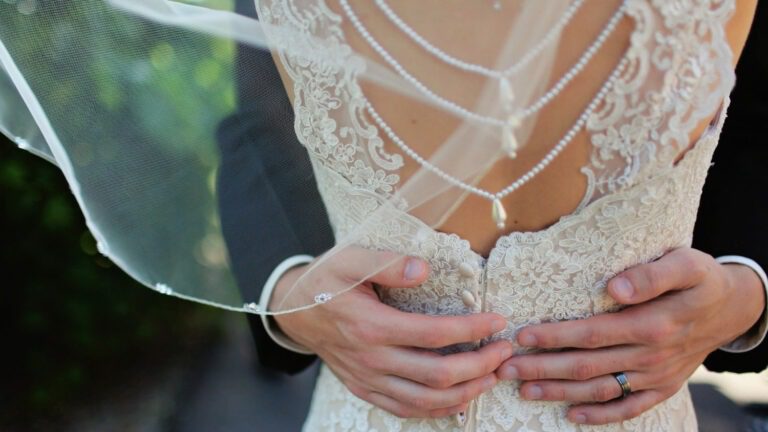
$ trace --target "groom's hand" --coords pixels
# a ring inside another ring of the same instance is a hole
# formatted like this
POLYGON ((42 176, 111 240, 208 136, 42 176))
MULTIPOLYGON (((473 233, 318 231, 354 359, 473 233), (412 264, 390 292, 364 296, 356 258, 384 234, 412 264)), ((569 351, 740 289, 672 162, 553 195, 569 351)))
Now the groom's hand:
POLYGON ((608 292, 618 302, 630 306, 619 312, 595 316, 584 320, 545 324, 526 328, 517 335, 521 345, 547 349, 572 348, 563 352, 526 355, 514 357, 501 366, 498 373, 501 379, 522 379, 521 396, 528 399, 576 402, 576 406, 570 408, 568 418, 575 423, 602 424, 617 422, 635 417, 675 394, 709 353, 748 331, 760 317, 765 304, 760 280, 749 268, 738 265, 720 265, 711 256, 691 248, 682 248, 671 252, 654 262, 629 269, 609 281, 608 292), (622 395, 618 382, 611 374, 625 371, 633 391, 625 399, 615 399, 622 395))
MULTIPOLYGON (((423 260, 359 248, 349 248, 331 257, 321 268, 313 271, 311 292, 336 292, 353 281, 366 280, 354 289, 322 305, 301 312, 276 316, 277 323, 288 336, 317 353, 354 395, 400 417, 445 417, 465 410, 467 402, 494 386, 498 380, 494 372, 512 353, 512 345, 505 341, 490 344, 477 351, 442 356, 427 350, 459 343, 476 341, 502 330, 506 325, 505 319, 499 315, 487 313, 462 316, 434 316, 406 313, 381 303, 372 286, 373 282, 386 287, 410 288, 418 286, 428 277, 429 267, 423 260)), ((275 290, 277 298, 299 281, 298 290, 303 287, 299 278, 306 270, 306 266, 289 271, 281 280, 275 290)))

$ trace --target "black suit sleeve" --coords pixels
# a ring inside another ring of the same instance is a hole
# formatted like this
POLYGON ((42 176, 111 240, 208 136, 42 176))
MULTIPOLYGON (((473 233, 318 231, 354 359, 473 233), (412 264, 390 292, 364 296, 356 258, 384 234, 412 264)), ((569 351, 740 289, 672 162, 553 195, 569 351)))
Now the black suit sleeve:
MULTIPOLYGON (((759 5, 753 28, 737 69, 737 84, 732 96, 732 102, 727 121, 704 190, 695 230, 693 246, 714 256, 727 255, 741 255, 753 259, 764 268, 768 268, 768 178, 768 70, 768 4, 763 0, 759 5)), ((758 372, 768 368, 768 339, 757 348, 746 353, 734 354, 718 351, 711 354, 703 364, 712 371, 758 372)))
MULTIPOLYGON (((293 127, 293 111, 271 55, 268 51, 239 46, 235 65, 238 93, 238 111, 220 124, 217 137, 221 153, 218 183, 219 207, 222 229, 234 273, 245 302, 257 301, 270 272, 284 260, 298 254, 319 255, 335 245, 326 212, 318 192, 308 155, 297 139, 293 127)), ((260 363, 269 368, 291 373, 299 372, 311 364, 316 357, 293 353, 275 344, 267 334, 258 316, 248 315, 260 363)), ((237 13, 255 17, 254 1, 237 1, 237 13)))

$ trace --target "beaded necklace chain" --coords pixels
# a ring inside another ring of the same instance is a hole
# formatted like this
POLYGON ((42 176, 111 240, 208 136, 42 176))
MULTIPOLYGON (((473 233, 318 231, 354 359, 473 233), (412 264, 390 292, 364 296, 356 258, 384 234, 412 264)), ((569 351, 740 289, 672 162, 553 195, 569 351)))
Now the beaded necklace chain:
POLYGON ((401 17, 397 15, 385 0, 374 0, 376 5, 388 19, 412 41, 443 62, 465 71, 500 80, 518 73, 534 59, 543 52, 546 46, 554 42, 562 30, 572 19, 583 4, 585 0, 575 0, 568 8, 560 19, 535 46, 521 56, 521 59, 502 70, 489 68, 478 64, 464 61, 449 54, 434 45, 408 25, 401 17))
MULTIPOLYGON (((513 91, 508 78, 521 70, 545 49, 571 20, 585 0, 575 0, 556 24, 532 49, 522 55, 519 61, 502 70, 491 69, 453 57, 433 45, 410 27, 389 7, 385 0, 374 0, 377 6, 389 20, 419 46, 448 65, 498 81, 506 118, 502 119, 486 116, 469 110, 435 93, 409 72, 374 38, 356 14, 347 0, 339 0, 340 6, 358 33, 399 75, 429 97, 438 105, 465 118, 502 128, 502 148, 510 158, 515 158, 518 145, 515 132, 522 120, 535 114, 555 98, 584 69, 617 27, 625 13, 628 0, 624 0, 595 40, 589 46, 575 64, 545 93, 529 106, 512 113, 513 91)), ((366 100, 366 109, 374 121, 393 143, 421 166, 454 186, 491 201, 491 217, 500 230, 505 227, 507 214, 501 200, 527 183, 547 167, 567 146, 584 126, 597 107, 604 99, 628 64, 626 56, 619 63, 586 108, 567 132, 545 156, 528 171, 502 190, 494 193, 468 183, 444 171, 430 162, 403 141, 376 111, 370 102, 366 100)))
POLYGON ((572 142, 579 130, 586 125, 587 121, 599 104, 604 99, 628 64, 628 59, 624 57, 578 119, 560 140, 537 164, 507 187, 495 193, 477 187, 467 183, 460 179, 447 173, 427 160, 403 141, 383 119, 373 107, 370 102, 366 101, 366 108, 376 124, 381 128, 391 141, 410 157, 423 167, 451 184, 468 192, 486 199, 492 202, 491 215, 494 222, 500 230, 504 228, 507 216, 501 200, 527 183, 543 170, 572 142))
POLYGON ((414 76, 387 51, 371 34, 356 14, 347 0, 339 0, 339 4, 355 29, 368 44, 403 78, 434 101, 439 106, 462 117, 485 124, 501 127, 502 149, 510 158, 515 158, 519 144, 515 134, 523 120, 537 113, 562 92, 565 88, 589 63, 618 25, 625 12, 627 0, 624 1, 595 40, 585 51, 579 59, 551 88, 528 107, 513 111, 514 93, 508 79, 513 74, 523 69, 518 64, 526 64, 544 50, 547 37, 553 39, 571 19, 581 5, 578 0, 571 5, 556 26, 563 25, 557 32, 552 32, 531 50, 523 56, 519 62, 502 71, 493 70, 454 58, 428 42, 398 17, 384 1, 376 0, 377 4, 388 18, 409 37, 422 47, 448 64, 466 71, 494 78, 499 81, 499 87, 506 118, 489 117, 472 111, 435 93, 414 76))

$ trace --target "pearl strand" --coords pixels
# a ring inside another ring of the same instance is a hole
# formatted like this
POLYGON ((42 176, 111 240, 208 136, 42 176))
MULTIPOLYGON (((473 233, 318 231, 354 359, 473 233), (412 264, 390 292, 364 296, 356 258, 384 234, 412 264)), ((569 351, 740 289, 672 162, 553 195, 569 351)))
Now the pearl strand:
POLYGON ((450 55, 432 44, 406 23, 391 8, 384 0, 374 0, 377 6, 389 20, 412 40, 428 52, 444 62, 462 70, 492 78, 500 79, 506 76, 510 76, 518 72, 543 51, 546 46, 554 41, 556 37, 571 20, 583 4, 585 0, 574 0, 563 16, 547 34, 529 51, 516 63, 503 70, 490 69, 481 65, 466 62, 450 55))
POLYGON ((495 193, 490 192, 467 183, 447 173, 424 158, 404 142, 381 117, 368 100, 365 107, 373 119, 389 138, 397 146, 410 157, 423 167, 449 183, 463 190, 493 202, 494 220, 499 206, 503 214, 501 223, 497 220, 498 227, 503 228, 503 220, 506 216, 500 201, 527 183, 547 167, 566 147, 575 137, 588 120, 599 104, 605 98, 628 63, 628 58, 624 57, 620 62, 581 115, 565 135, 537 164, 507 187, 495 193))
MULTIPOLYGON (((481 115, 467 109, 436 94, 410 73, 384 48, 373 37, 355 14, 347 0, 339 0, 340 5, 361 37, 403 78, 432 99, 443 108, 469 119, 485 124, 489 124, 500 127, 507 125, 507 120, 481 115)), ((628 0, 624 0, 621 6, 598 37, 573 67, 546 93, 536 102, 528 108, 521 110, 520 114, 516 116, 520 120, 532 115, 540 110, 560 93, 572 79, 582 71, 614 30, 623 16, 628 0)))

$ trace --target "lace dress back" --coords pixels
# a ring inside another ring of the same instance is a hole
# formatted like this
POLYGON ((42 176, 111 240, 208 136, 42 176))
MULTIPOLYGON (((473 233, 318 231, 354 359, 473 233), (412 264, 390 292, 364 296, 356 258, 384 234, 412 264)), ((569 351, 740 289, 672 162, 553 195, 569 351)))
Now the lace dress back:
MULTIPOLYGON (((321 0, 298 13, 288 0, 262 0, 257 3, 261 21, 290 26, 294 31, 271 35, 282 67, 292 82, 296 134, 309 153, 319 188, 338 241, 348 236, 373 214, 391 212, 357 241, 361 246, 423 257, 432 265, 429 279, 417 289, 379 289, 383 301, 404 311, 436 315, 470 314, 482 310, 496 312, 508 318, 508 327, 493 338, 513 341, 518 330, 530 324, 581 318, 616 310, 617 306, 605 293, 606 283, 612 276, 636 264, 652 261, 671 249, 690 245, 700 194, 727 110, 728 94, 733 85, 732 54, 724 33, 724 25, 735 8, 734 0, 627 0, 626 15, 634 25, 625 56, 627 64, 597 110, 588 118, 586 129, 591 147, 587 163, 580 170, 588 185, 578 208, 542 231, 514 232, 500 236, 486 258, 471 249, 469 242, 456 235, 437 231, 414 216, 402 215, 397 205, 388 210, 387 204, 396 200, 405 156, 388 149, 381 133, 365 114, 366 97, 357 78, 366 64, 353 56, 341 27, 343 18, 321 0), (292 56, 286 46, 304 46, 311 51, 314 38, 333 43, 338 69, 292 56), (695 143, 689 138, 696 127, 715 112, 719 114, 695 143), (466 289, 484 300, 468 307, 461 299, 466 289)), ((503 382, 474 401, 471 422, 477 431, 604 431, 698 430, 687 387, 643 415, 623 423, 597 427, 573 425, 565 417, 567 403, 524 401, 519 396, 517 382, 503 382)), ((400 419, 353 396, 327 367, 322 369, 305 429, 311 431, 445 431, 462 430, 453 417, 441 419, 400 419)), ((445 352, 474 349, 478 344, 445 348, 445 352)))

